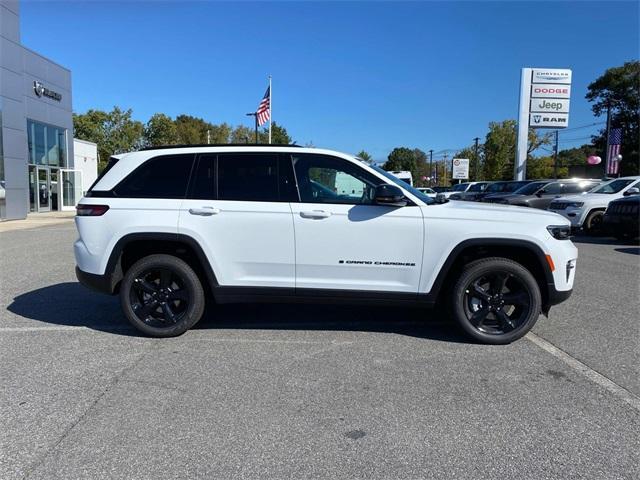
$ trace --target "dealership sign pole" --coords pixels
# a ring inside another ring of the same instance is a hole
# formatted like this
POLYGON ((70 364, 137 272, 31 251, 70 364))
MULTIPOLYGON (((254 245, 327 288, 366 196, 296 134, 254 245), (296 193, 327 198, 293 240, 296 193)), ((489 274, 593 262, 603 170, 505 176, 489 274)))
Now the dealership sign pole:
POLYGON ((516 157, 514 169, 514 180, 522 180, 526 179, 526 163, 528 144, 528 128, 566 128, 568 124, 572 71, 568 69, 556 69, 522 68, 521 80, 516 157))

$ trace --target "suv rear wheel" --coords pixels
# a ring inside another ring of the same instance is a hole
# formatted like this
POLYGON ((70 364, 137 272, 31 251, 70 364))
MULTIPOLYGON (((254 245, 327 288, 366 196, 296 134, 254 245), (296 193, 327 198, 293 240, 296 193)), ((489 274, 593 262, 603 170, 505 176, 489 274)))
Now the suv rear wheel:
POLYGON ((131 324, 143 333, 155 337, 170 337, 180 335, 197 323, 203 315, 205 300, 203 288, 197 275, 187 263, 180 259, 170 255, 158 254, 145 257, 136 262, 125 274, 120 289, 120 297, 123 310, 131 324))
POLYGON ((533 326, 540 315, 542 302, 539 286, 530 272, 520 264, 512 260, 499 257, 492 257, 474 261, 465 266, 451 293, 451 310, 455 319, 461 328, 471 337, 483 343, 494 344, 507 344, 524 336, 533 326))

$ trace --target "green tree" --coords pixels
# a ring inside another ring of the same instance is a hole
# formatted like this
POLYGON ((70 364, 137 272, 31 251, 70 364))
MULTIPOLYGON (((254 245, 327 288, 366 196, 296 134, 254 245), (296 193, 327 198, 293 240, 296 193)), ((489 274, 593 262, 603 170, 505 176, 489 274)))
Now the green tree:
POLYGON ((230 138, 230 143, 237 143, 239 144, 244 143, 251 144, 255 143, 255 130, 243 125, 239 125, 234 127, 231 133, 230 138))
MULTIPOLYGON (((587 100, 593 102, 592 109, 595 115, 599 117, 606 114, 609 105, 611 109, 611 125, 615 128, 621 128, 623 133, 621 151, 623 158, 621 165, 621 175, 637 175, 640 171, 640 155, 638 143, 640 136, 640 61, 628 61, 623 66, 607 69, 605 73, 588 86, 587 100)), ((593 140, 594 144, 598 149, 600 155, 605 162, 606 138, 606 129, 603 129, 593 140)))
POLYGON ((389 171, 414 171, 416 168, 416 160, 414 151, 405 147, 399 147, 393 149, 391 153, 388 155, 388 159, 385 163, 382 168, 389 171))
POLYGON ((187 145, 198 144, 203 144, 207 143, 207 131, 212 129, 213 125, 200 118, 182 114, 176 117, 175 122, 178 138, 178 143, 187 145))
POLYGON ((132 119, 132 109, 123 110, 115 106, 111 112, 106 112, 98 110, 90 110, 83 114, 73 114, 74 128, 74 137, 93 142, 97 144, 100 158, 100 168, 104 167, 111 155, 139 149, 143 142, 144 125, 140 122, 132 119))
POLYGON ((370 164, 372 163, 372 158, 370 154, 364 150, 362 150, 355 155, 367 163, 370 164))
POLYGON ((170 145, 178 143, 178 134, 176 126, 173 120, 167 115, 160 113, 155 113, 147 122, 144 129, 144 142, 145 146, 151 146, 170 145))
POLYGON ((416 148, 413 152, 415 160, 415 169, 411 171, 415 186, 427 186, 428 182, 422 179, 429 176, 429 170, 428 159, 426 153, 420 149, 416 148))
MULTIPOLYGON (((285 127, 279 125, 275 122, 272 122, 272 144, 281 144, 288 145, 293 143, 292 139, 288 133, 285 127)), ((264 128, 264 133, 266 136, 264 141, 261 141, 261 143, 268 143, 268 128, 264 128)))
MULTIPOLYGON (((545 156, 541 157, 530 158, 527 162, 527 177, 531 179, 545 179, 554 178, 554 160, 553 156, 545 156)), ((558 178, 568 178, 568 166, 561 166, 559 161, 558 172, 558 178)))
MULTIPOLYGON (((513 178, 513 173, 515 160, 517 136, 517 125, 515 120, 507 120, 500 122, 491 122, 489 125, 489 131, 486 136, 483 148, 484 157, 483 176, 485 180, 508 180, 513 178)), ((545 133, 538 134, 536 130, 529 128, 527 155, 527 162, 531 157, 531 153, 544 145, 549 145, 551 142, 551 133, 545 133)))

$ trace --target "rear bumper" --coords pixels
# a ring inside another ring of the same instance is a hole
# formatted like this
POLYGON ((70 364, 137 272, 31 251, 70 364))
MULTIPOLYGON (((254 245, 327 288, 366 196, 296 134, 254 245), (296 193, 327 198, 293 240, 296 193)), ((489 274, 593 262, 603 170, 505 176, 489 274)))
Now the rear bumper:
POLYGON ((113 295, 115 292, 115 288, 113 275, 105 274, 94 274, 82 271, 78 266, 75 269, 77 279, 82 285, 92 290, 102 293, 113 295))

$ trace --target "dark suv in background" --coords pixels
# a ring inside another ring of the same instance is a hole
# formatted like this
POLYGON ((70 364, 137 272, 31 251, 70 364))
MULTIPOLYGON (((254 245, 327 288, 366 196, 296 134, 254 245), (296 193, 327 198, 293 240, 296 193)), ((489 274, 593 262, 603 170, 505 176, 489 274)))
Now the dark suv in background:
POLYGON ((512 193, 523 186, 528 184, 532 182, 531 180, 524 180, 522 181, 498 181, 490 183, 482 192, 478 192, 471 198, 465 198, 465 200, 480 201, 489 195, 496 194, 505 194, 512 193))
POLYGON ((614 237, 620 240, 632 239, 640 237, 640 194, 632 194, 610 202, 603 216, 603 228, 605 233, 614 237))
POLYGON ((544 180, 534 181, 523 186, 511 193, 501 193, 488 195, 481 201, 491 203, 508 204, 512 205, 530 207, 541 209, 547 209, 553 199, 565 195, 581 193, 590 190, 599 184, 600 180, 588 179, 567 179, 565 180, 544 180))

